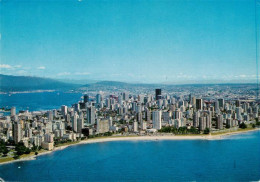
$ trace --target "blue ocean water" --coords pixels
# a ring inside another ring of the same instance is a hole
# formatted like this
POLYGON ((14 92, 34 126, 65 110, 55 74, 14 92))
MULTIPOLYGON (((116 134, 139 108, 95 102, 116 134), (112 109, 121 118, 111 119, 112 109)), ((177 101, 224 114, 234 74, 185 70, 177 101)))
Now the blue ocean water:
POLYGON ((22 110, 36 111, 41 110, 45 110, 56 109, 60 108, 61 105, 65 105, 72 106, 70 105, 79 101, 82 94, 80 93, 76 93, 56 92, 43 92, 39 93, 23 93, 13 94, 9 96, 8 94, 0 94, 0 107, 6 107, 10 108, 15 105, 17 111, 22 110))
POLYGON ((163 141, 119 141, 78 145, 69 147, 63 150, 53 152, 53 153, 37 157, 37 160, 12 163, 10 164, 0 165, 0 177, 8 181, 255 181, 260 179, 260 131, 255 131, 244 134, 234 135, 221 140, 215 140, 163 141))

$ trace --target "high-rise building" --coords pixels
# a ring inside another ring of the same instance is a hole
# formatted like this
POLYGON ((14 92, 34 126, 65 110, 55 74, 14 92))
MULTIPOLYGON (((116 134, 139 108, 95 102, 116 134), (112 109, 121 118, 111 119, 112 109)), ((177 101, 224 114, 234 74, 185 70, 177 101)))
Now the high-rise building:
POLYGON ((11 110, 11 117, 16 115, 16 107, 12 107, 11 110))
POLYGON ((51 110, 47 112, 47 116, 49 121, 52 121, 53 119, 53 111, 51 110))
POLYGON ((196 109, 198 110, 202 110, 203 108, 203 100, 201 99, 196 99, 196 109))
POLYGON ((147 108, 146 107, 145 114, 145 120, 149 122, 151 121, 151 113, 149 109, 147 108))
POLYGON ((161 89, 155 89, 155 96, 156 100, 158 100, 162 98, 161 91, 161 89))
POLYGON ((78 133, 82 133, 82 129, 84 128, 84 118, 83 117, 79 117, 77 120, 77 131, 78 133))
POLYGON ((16 122, 14 122, 13 128, 14 140, 15 144, 18 144, 22 139, 22 126, 20 122, 18 121, 16 122))
POLYGON ((123 95, 123 100, 128 101, 129 99, 129 94, 126 92, 124 92, 123 95))
POLYGON ((97 107, 101 107, 100 106, 102 100, 102 98, 101 94, 97 94, 96 97, 96 103, 97 107))
POLYGON ((107 119, 97 119, 97 132, 100 133, 104 133, 109 131, 109 120, 107 119))
POLYGON ((223 129, 223 115, 218 115, 217 120, 217 126, 216 124, 217 127, 215 128, 219 129, 223 129))
POLYGON ((95 107, 91 106, 87 108, 87 119, 88 123, 92 125, 95 124, 95 107))
POLYGON ((199 122, 200 112, 195 112, 193 115, 193 127, 198 127, 199 126, 199 122))
POLYGON ((224 107, 224 99, 222 98, 220 99, 218 99, 219 107, 223 109, 224 107))
POLYGON ((153 119, 153 128, 156 129, 161 129, 161 118, 162 112, 159 110, 155 111, 153 111, 152 117, 153 117, 152 121, 153 119))
POLYGON ((78 131, 77 126, 78 126, 77 122, 78 118, 78 113, 77 115, 76 111, 72 117, 72 128, 74 132, 77 132, 78 131))
POLYGON ((53 137, 54 138, 53 134, 47 133, 49 134, 45 134, 44 137, 44 141, 48 143, 52 143, 54 141, 53 137))
POLYGON ((199 117, 199 130, 201 131, 205 130, 206 126, 206 117, 199 117))
POLYGON ((240 101, 241 100, 236 100, 236 107, 240 107, 240 103, 241 105, 240 101))
POLYGON ((67 106, 63 105, 61 107, 61 112, 64 117, 67 115, 67 110, 68 110, 67 106))
POLYGON ((85 94, 83 98, 84 98, 84 103, 89 102, 89 95, 85 94))

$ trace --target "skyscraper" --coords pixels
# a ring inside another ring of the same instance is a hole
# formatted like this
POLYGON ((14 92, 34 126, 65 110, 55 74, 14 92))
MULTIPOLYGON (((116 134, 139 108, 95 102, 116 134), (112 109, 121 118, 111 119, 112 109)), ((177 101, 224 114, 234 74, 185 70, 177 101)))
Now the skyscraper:
POLYGON ((97 94, 96 97, 96 103, 97 107, 101 107, 100 106, 102 99, 101 94, 97 94))
POLYGON ((220 99, 218 99, 219 105, 219 107, 223 109, 224 107, 224 99, 222 98, 220 99))
POLYGON ((72 117, 72 128, 74 132, 77 132, 79 130, 77 128, 78 124, 77 126, 78 113, 77 115, 76 111, 72 117))
POLYGON ((89 102, 89 97, 86 93, 84 96, 84 103, 89 102))
POLYGON ((162 98, 161 91, 161 89, 155 89, 155 96, 156 100, 158 100, 162 98))
POLYGON ((13 107, 11 109, 11 117, 16 115, 16 109, 17 108, 13 107))
POLYGON ((202 110, 203 108, 203 100, 201 99, 196 99, 196 109, 198 110, 202 110))
POLYGON ((14 140, 15 144, 18 144, 22 139, 22 127, 20 122, 18 121, 16 122, 15 122, 13 126, 14 136, 14 140))
POLYGON ((61 112, 63 116, 66 116, 67 114, 67 106, 63 105, 61 107, 61 112))
POLYGON ((223 115, 218 115, 217 120, 217 129, 223 129, 223 115))
POLYGON ((161 111, 156 110, 158 111, 153 111, 152 118, 153 116, 152 122, 153 120, 153 128, 156 129, 161 129, 161 114, 162 116, 161 111))
POLYGON ((95 108, 92 106, 91 106, 87 108, 87 115, 88 123, 91 124, 95 124, 95 108))

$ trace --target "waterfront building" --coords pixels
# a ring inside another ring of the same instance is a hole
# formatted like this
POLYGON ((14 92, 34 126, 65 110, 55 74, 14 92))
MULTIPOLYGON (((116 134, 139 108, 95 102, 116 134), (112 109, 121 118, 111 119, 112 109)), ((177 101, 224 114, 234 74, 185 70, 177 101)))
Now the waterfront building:
POLYGON ((97 119, 97 133, 105 133, 109 131, 109 120, 107 119, 97 119))
POLYGON ((217 118, 217 123, 216 128, 219 129, 223 129, 223 115, 218 115, 217 118))
POLYGON ((161 114, 162 116, 161 112, 162 114, 161 110, 159 110, 151 112, 154 114, 152 114, 153 128, 156 129, 161 129, 161 114))

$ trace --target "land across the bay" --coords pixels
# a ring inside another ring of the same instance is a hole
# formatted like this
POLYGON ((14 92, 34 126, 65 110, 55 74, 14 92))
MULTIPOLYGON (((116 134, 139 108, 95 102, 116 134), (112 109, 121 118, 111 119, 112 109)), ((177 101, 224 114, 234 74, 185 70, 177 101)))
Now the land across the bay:
POLYGON ((141 136, 137 135, 119 136, 106 136, 87 139, 76 142, 65 143, 61 145, 55 147, 54 150, 49 151, 43 150, 39 151, 37 155, 35 155, 35 152, 31 152, 30 154, 26 154, 22 155, 19 159, 15 159, 11 157, 7 158, 4 158, 0 159, 0 165, 11 163, 15 162, 32 160, 36 160, 38 156, 49 154, 58 150, 62 150, 70 146, 86 144, 103 142, 120 141, 146 141, 167 140, 218 140, 223 139, 227 136, 231 135, 242 134, 247 132, 258 131, 260 130, 260 128, 249 128, 245 129, 240 129, 235 131, 210 134, 195 134, 177 135, 171 134, 159 133, 156 135, 149 135, 141 136))

